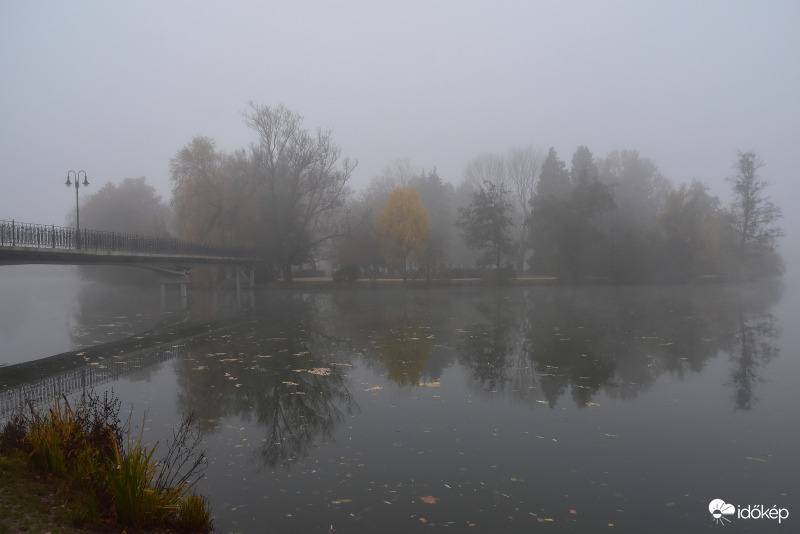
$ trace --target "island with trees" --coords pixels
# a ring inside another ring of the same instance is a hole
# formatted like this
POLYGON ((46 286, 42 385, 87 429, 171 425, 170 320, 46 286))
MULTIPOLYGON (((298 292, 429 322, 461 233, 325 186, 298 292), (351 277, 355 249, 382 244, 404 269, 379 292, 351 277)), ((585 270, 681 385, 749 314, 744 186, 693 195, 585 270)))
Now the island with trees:
MULTIPOLYGON (((736 150, 731 171, 725 173, 726 161, 720 167, 730 186, 731 201, 725 206, 699 178, 677 185, 661 174, 654 162, 633 149, 615 150, 600 158, 581 145, 567 163, 552 146, 546 151, 530 145, 514 148, 505 153, 483 153, 467 161, 458 183, 442 179, 436 169, 416 169, 408 159, 394 160, 359 193, 350 186, 357 161, 343 157, 330 129, 307 130, 298 112, 250 102, 243 121, 256 134, 252 145, 229 153, 219 149, 213 139, 198 135, 177 151, 170 163, 172 193, 167 206, 142 177, 107 185, 86 200, 82 215, 87 224, 103 229, 174 235, 188 241, 249 247, 261 257, 258 279, 291 281, 302 273, 337 274, 336 280, 383 277, 441 279, 489 276, 494 280, 520 276, 552 277, 562 283, 622 283, 681 282, 704 279, 741 280, 782 275, 785 266, 779 251, 781 209, 769 197, 770 182, 762 175, 764 163, 756 152, 736 150)), ((212 269, 193 273, 195 284, 210 284, 225 275, 212 269)))

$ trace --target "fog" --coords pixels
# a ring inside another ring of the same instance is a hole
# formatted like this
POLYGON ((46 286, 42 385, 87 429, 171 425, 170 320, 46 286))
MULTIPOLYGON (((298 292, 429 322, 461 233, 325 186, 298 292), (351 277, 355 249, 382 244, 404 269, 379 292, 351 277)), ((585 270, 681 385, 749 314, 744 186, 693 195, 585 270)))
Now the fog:
POLYGON ((756 151, 764 161, 762 177, 773 182, 771 196, 784 210, 782 249, 791 270, 798 219, 791 207, 798 193, 794 152, 800 143, 799 73, 796 64, 800 7, 796 2, 676 2, 655 6, 632 2, 536 2, 499 5, 493 2, 405 2, 389 5, 373 2, 157 2, 115 3, 9 2, 0 5, 0 159, 3 163, 0 219, 63 225, 75 204, 74 191, 63 186, 68 170, 86 170, 91 185, 79 194, 90 194, 105 183, 144 176, 165 200, 170 199, 170 159, 197 134, 213 138, 221 150, 234 151, 258 140, 241 118, 250 99, 267 106, 283 105, 305 117, 305 128, 333 128, 333 138, 346 156, 359 160, 349 185, 362 190, 396 158, 407 158, 416 169, 434 169, 445 182, 460 183, 469 160, 486 152, 503 153, 516 146, 554 147, 566 161, 583 144, 599 159, 614 150, 633 149, 654 162, 661 173, 676 185, 699 178, 726 202, 736 149, 756 151))

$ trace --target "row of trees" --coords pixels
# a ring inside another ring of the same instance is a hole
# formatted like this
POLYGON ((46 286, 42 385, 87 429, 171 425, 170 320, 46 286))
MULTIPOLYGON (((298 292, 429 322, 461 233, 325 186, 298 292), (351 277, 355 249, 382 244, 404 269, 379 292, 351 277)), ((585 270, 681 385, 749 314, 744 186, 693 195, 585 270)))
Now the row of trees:
POLYGON ((350 200, 351 213, 357 213, 355 231, 348 233, 338 249, 338 263, 355 263, 372 272, 384 261, 397 261, 405 275, 408 258, 428 275, 431 271, 445 272, 454 267, 475 266, 554 276, 570 282, 603 279, 629 281, 654 280, 684 280, 713 274, 733 279, 778 275, 784 267, 776 245, 783 233, 778 223, 782 211, 765 195, 769 183, 758 175, 763 163, 754 152, 738 152, 733 174, 729 178, 733 200, 729 206, 722 206, 718 198, 709 194, 708 187, 698 180, 675 187, 649 159, 632 150, 615 151, 599 160, 583 145, 574 154, 569 168, 552 147, 546 154, 529 147, 511 150, 508 154, 486 154, 473 159, 466 166, 462 183, 456 188, 444 183, 435 171, 415 173, 405 159, 396 163, 375 179, 360 199, 350 200), (387 252, 388 219, 406 244, 401 255, 387 252), (415 218, 420 231, 411 231, 415 218), (409 206, 398 211, 398 201, 409 206), (398 213, 407 217, 399 223, 398 213))
POLYGON ((632 150, 615 151, 597 159, 587 147, 579 146, 568 165, 552 147, 546 152, 531 146, 513 149, 504 154, 486 153, 470 160, 457 187, 442 179, 435 168, 427 173, 404 159, 394 161, 358 195, 347 188, 356 163, 343 157, 329 130, 307 131, 300 115, 284 108, 249 103, 244 122, 257 134, 256 143, 231 153, 220 150, 211 138, 195 137, 171 159, 172 222, 167 224, 164 205, 142 178, 107 186, 86 201, 83 211, 88 224, 107 229, 148 233, 170 230, 185 240, 248 247, 258 250, 267 269, 291 282, 294 267, 325 261, 335 269, 344 266, 371 276, 393 271, 404 276, 453 276, 485 267, 556 276, 563 280, 615 279, 619 280, 684 279, 705 275, 722 275, 735 278, 780 274, 783 267, 776 245, 782 234, 779 208, 766 196, 769 183, 759 176, 763 163, 754 152, 738 152, 731 183, 733 202, 724 207, 700 180, 675 187, 649 159, 632 150), (131 209, 142 217, 119 227, 131 209), (159 227, 145 228, 140 221, 155 221, 159 227))

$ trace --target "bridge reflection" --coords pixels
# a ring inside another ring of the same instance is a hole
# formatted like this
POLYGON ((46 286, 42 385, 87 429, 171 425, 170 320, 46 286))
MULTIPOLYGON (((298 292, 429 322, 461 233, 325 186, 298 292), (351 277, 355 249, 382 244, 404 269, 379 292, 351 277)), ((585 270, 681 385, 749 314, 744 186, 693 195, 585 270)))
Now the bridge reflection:
MULTIPOLYGON (((161 364, 186 353, 186 345, 174 345, 174 346, 146 349, 126 354, 122 357, 114 357, 88 362, 81 366, 65 372, 39 379, 40 369, 36 362, 13 366, 16 375, 29 376, 30 381, 8 389, 0 390, 0 421, 30 404, 36 407, 50 403, 64 395, 84 394, 100 384, 116 380, 125 375, 151 366, 161 364)), ((0 382, 3 381, 4 369, 0 368, 0 382)))

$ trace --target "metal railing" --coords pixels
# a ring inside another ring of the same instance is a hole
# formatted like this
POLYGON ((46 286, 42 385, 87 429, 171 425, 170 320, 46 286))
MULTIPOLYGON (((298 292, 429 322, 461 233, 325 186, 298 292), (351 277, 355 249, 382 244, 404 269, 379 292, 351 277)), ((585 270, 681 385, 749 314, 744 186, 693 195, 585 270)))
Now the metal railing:
POLYGON ((252 258, 256 255, 253 250, 235 247, 186 242, 172 237, 158 237, 135 234, 99 231, 83 228, 79 231, 75 228, 0 220, 0 246, 51 248, 60 249, 72 249, 99 252, 115 252, 136 254, 231 258, 252 258))

